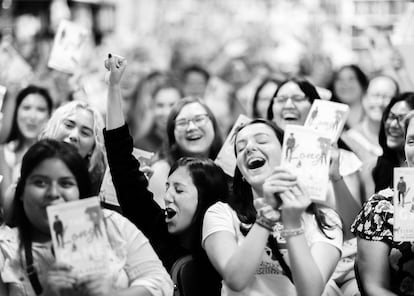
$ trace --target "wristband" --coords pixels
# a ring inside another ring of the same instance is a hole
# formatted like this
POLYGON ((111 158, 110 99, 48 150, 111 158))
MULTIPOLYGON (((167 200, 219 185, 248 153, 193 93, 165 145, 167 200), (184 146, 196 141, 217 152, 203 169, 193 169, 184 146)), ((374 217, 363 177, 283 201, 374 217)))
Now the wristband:
POLYGON ((334 179, 332 177, 331 181, 334 183, 338 182, 342 180, 343 180, 343 176, 340 175, 339 177, 334 179))
POLYGON ((263 216, 257 216, 255 223, 271 232, 273 232, 273 229, 276 223, 276 221, 268 219, 263 216))
POLYGON ((281 232, 281 236, 284 238, 286 238, 300 235, 304 233, 304 231, 303 227, 298 227, 300 228, 288 229, 283 229, 281 232))

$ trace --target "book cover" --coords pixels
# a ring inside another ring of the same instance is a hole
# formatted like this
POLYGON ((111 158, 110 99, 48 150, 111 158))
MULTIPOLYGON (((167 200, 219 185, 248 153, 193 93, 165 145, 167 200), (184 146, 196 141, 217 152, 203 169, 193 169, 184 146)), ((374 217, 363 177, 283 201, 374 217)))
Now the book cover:
POLYGON ((245 115, 241 114, 237 119, 232 128, 221 148, 215 160, 215 163, 222 168, 225 173, 233 178, 236 165, 236 159, 234 151, 234 138, 236 130, 247 123, 251 121, 251 119, 245 115))
POLYGON ((74 73, 80 64, 82 56, 86 48, 87 42, 90 35, 88 30, 72 22, 63 19, 59 25, 54 40, 48 63, 48 67, 70 74, 74 73))
POLYGON ((295 125, 287 125, 285 131, 284 139, 282 147, 281 166, 285 167, 298 177, 298 180, 303 183, 313 201, 325 202, 329 181, 329 168, 331 152, 330 149, 331 145, 331 141, 328 133, 311 129, 307 127, 295 125))
POLYGON ((345 104, 322 100, 316 99, 313 103, 306 119, 304 126, 309 127, 313 129, 329 133, 329 136, 333 143, 337 141, 346 122, 349 112, 349 106, 345 104))
POLYGON ((402 168, 394 168, 394 195, 393 199, 394 211, 394 241, 414 241, 414 190, 413 186, 414 182, 414 168, 409 168, 406 167, 402 168))
POLYGON ((47 207, 47 213, 54 251, 57 262, 62 262, 73 266, 74 272, 81 277, 92 272, 98 272, 104 270, 108 267, 107 255, 107 251, 110 247, 108 239, 102 211, 98 197, 92 197, 58 204, 47 207))
MULTIPOLYGON (((112 205, 119 206, 119 204, 114 186, 110 172, 109 167, 107 167, 105 172, 100 191, 99 196, 101 201, 112 205)), ((140 163, 141 167, 151 167, 155 153, 136 148, 133 149, 133 154, 140 163)), ((151 177, 150 175, 146 174, 147 178, 151 177)))
POLYGON ((0 83, 6 85, 16 83, 23 85, 27 84, 33 76, 33 72, 32 68, 20 54, 10 44, 6 43, 0 43, 0 63, 1 67, 0 76, 0 83))

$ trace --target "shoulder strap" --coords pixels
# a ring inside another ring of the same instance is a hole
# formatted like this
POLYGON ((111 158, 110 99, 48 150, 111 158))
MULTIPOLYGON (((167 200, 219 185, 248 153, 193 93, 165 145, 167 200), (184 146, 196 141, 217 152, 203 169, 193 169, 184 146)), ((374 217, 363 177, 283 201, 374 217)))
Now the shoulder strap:
POLYGON ((293 284, 295 284, 294 283, 291 271, 279 249, 278 246, 276 238, 275 238, 271 235, 269 235, 268 240, 269 247, 270 247, 274 255, 280 264, 285 274, 293 284))
POLYGON ((39 281, 36 270, 33 265, 33 257, 32 252, 31 241, 26 240, 24 243, 26 266, 26 271, 31 284, 36 294, 39 295, 43 292, 43 289, 39 281))
POLYGON ((183 295, 183 291, 181 275, 182 267, 186 264, 191 260, 192 260, 192 256, 191 255, 187 255, 185 256, 180 258, 176 260, 171 269, 170 273, 174 286, 174 296, 179 296, 183 295))

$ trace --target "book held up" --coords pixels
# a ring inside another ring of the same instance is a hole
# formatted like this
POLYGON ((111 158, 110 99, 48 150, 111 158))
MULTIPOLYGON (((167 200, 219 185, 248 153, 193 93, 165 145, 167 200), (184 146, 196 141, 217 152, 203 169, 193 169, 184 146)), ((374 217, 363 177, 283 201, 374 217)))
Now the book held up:
POLYGON ((327 132, 332 142, 335 143, 338 139, 341 133, 346 122, 347 118, 349 114, 349 106, 345 104, 323 100, 316 99, 313 103, 306 119, 304 126, 320 131, 327 132))
POLYGON ((313 201, 325 202, 326 198, 329 181, 329 169, 331 154, 331 139, 328 133, 297 125, 287 125, 285 129, 284 139, 282 147, 281 158, 281 165, 297 176, 299 182, 303 184, 313 201))
POLYGON ((101 272, 108 268, 107 252, 110 247, 103 215, 98 197, 89 197, 91 198, 82 199, 75 201, 61 203, 47 207, 47 212, 54 250, 57 262, 65 263, 72 266, 75 273, 81 277, 92 273, 101 272))
MULTIPOLYGON (((403 167, 394 168, 394 194, 393 198, 394 216, 394 233, 393 240, 399 242, 410 241, 414 241, 414 190, 413 186, 414 182, 414 168, 403 167)), ((382 211, 391 211, 391 209, 383 208, 382 211)))

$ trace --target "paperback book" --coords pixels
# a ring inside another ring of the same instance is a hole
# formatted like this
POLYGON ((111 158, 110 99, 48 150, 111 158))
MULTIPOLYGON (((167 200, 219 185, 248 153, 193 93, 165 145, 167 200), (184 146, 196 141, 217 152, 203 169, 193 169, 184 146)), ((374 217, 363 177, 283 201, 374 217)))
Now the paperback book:
POLYGON ((6 85, 16 83, 22 85, 27 84, 33 76, 33 72, 32 68, 20 54, 10 44, 6 43, 0 43, 0 63, 1 67, 0 76, 0 83, 6 85))
POLYGON ((291 171, 305 187, 313 201, 317 201, 322 202, 326 200, 329 180, 329 168, 331 153, 331 139, 328 133, 297 125, 287 125, 285 129, 284 141, 282 146, 281 165, 291 171))
POLYGON ((236 165, 236 159, 234 151, 234 142, 235 132, 242 126, 246 124, 252 120, 245 115, 241 114, 237 119, 232 128, 221 148, 215 160, 215 163, 222 168, 225 173, 233 178, 236 165))
POLYGON ((47 207, 47 212, 56 261, 72 265, 75 273, 81 277, 91 273, 100 272, 108 267, 107 255, 107 251, 110 246, 108 239, 102 211, 98 197, 93 197, 75 201, 62 203, 47 207))
MULTIPOLYGON (((393 199, 394 213, 394 234, 393 239, 398 242, 409 241, 414 241, 414 188, 412 188, 414 183, 414 168, 403 167, 405 168, 398 167, 400 168, 394 168, 394 195, 393 199)), ((386 211, 391 209, 381 209, 386 211)))
POLYGON ((59 25, 54 40, 48 63, 49 67, 66 73, 73 74, 80 64, 90 35, 88 30, 70 21, 64 20, 59 25))
POLYGON ((342 131, 347 119, 349 112, 349 106, 345 104, 333 102, 325 100, 321 100, 317 99, 313 103, 306 119, 304 126, 309 127, 315 130, 322 131, 327 133, 334 144, 338 139, 342 131))

